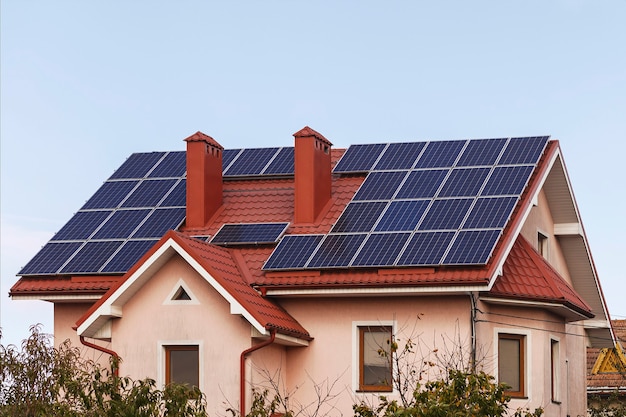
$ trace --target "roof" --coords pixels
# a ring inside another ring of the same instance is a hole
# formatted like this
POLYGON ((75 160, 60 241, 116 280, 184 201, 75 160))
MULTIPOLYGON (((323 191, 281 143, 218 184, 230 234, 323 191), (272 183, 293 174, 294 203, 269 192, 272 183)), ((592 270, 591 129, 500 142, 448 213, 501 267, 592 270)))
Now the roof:
MULTIPOLYGON (((293 136, 316 138, 334 167, 330 198, 311 223, 295 223, 294 148, 228 149, 218 153, 222 159, 222 204, 203 227, 187 228, 185 221, 186 183, 185 152, 160 152, 133 154, 36 256, 22 270, 20 280, 11 288, 10 296, 49 299, 65 294, 99 296, 111 287, 105 299, 121 288, 137 268, 164 245, 163 235, 215 277, 215 283, 262 328, 274 327, 305 337, 306 332, 280 313, 275 323, 270 312, 281 310, 269 297, 293 294, 408 294, 479 291, 493 300, 531 301, 552 308, 572 321, 599 317, 596 339, 607 338, 601 321, 608 315, 562 160, 558 142, 544 137, 354 145, 347 149, 328 149, 331 142, 307 126, 293 136), (565 255, 569 270, 576 264, 571 286, 524 240, 518 235, 542 187, 546 188, 549 204, 559 224, 559 241, 569 245, 565 255), (268 222, 289 224, 277 243, 258 245, 254 242, 226 248, 207 243, 224 224, 255 224, 268 222), (344 242, 342 246, 330 247, 333 242, 344 242), (387 260, 376 260, 383 251, 387 260), (230 272, 219 268, 229 264, 230 272), (335 256, 346 249, 342 259, 335 256), (443 235, 447 240, 436 246, 443 235), (313 242, 307 248, 299 243, 313 242), (289 242, 300 242, 289 249, 289 242), (436 250, 435 256, 423 257, 436 250)), ((198 131, 186 141, 203 141, 216 147, 222 147, 212 138, 198 131)))
POLYGON ((193 266, 231 305, 231 312, 236 312, 245 316, 263 334, 265 330, 275 330, 281 334, 311 341, 309 333, 292 317, 283 309, 260 294, 249 285, 233 256, 233 251, 191 238, 171 230, 121 279, 77 322, 79 334, 93 336, 107 319, 111 317, 110 311, 122 306, 151 277, 155 270, 154 265, 159 265, 177 253, 193 266))
POLYGON ((619 389, 619 392, 626 394, 626 358, 625 354, 626 338, 626 320, 612 320, 611 323, 619 343, 614 349, 602 348, 587 348, 587 390, 589 394, 609 395, 619 389), (622 371, 618 372, 621 367, 622 371))

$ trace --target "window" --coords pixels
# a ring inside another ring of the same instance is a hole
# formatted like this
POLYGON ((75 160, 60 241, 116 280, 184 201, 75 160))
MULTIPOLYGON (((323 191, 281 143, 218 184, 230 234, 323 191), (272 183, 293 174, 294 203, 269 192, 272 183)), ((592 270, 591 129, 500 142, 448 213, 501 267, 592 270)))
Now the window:
POLYGON ((392 332, 391 326, 358 326, 359 336, 359 391, 392 391, 392 369, 391 354, 392 332))
POLYGON ((165 346, 165 383, 168 384, 172 383, 185 384, 191 387, 195 386, 199 388, 199 350, 197 345, 175 345, 173 346, 165 346))
POLYGON ((509 385, 507 392, 511 397, 525 397, 525 336, 514 334, 498 334, 498 372, 499 382, 509 385))
POLYGON ((548 237, 542 233, 538 231, 537 238, 537 251, 546 259, 548 259, 548 237))
POLYGON ((551 360, 551 392, 552 402, 560 402, 559 389, 560 373, 559 360, 560 356, 559 349, 559 343, 557 340, 551 339, 551 350, 550 354, 551 360))

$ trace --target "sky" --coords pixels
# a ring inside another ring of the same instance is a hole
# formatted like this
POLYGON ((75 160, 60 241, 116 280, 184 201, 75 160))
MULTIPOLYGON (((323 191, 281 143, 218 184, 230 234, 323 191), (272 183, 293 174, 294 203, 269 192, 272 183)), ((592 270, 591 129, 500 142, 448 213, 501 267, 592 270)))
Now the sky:
POLYGON ((340 148, 356 143, 549 135, 559 141, 611 317, 626 319, 626 275, 621 260, 626 252, 625 191, 626 113, 626 0, 477 1, 240 1, 236 2, 180 1, 109 1, 105 2, 1 0, 0 9, 0 159, 1 268, 0 321, 3 345, 20 343, 33 323, 42 323, 46 332, 53 332, 51 304, 41 301, 13 301, 7 296, 18 272, 132 152, 185 150, 183 139, 199 130, 213 137, 226 148, 293 146, 293 134, 308 124, 340 148))

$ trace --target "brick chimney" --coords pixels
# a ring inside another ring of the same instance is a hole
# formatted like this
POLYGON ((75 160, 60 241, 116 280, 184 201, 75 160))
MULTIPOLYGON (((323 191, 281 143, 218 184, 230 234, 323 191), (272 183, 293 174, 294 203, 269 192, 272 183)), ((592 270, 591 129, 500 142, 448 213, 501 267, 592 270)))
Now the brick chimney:
POLYGON ((222 205, 223 184, 222 179, 222 161, 223 147, 211 137, 199 131, 183 140, 187 141, 186 164, 187 173, 186 186, 186 228, 202 228, 222 205))
POLYGON ((331 171, 331 149, 332 143, 319 133, 307 126, 294 134, 295 140, 295 208, 294 219, 296 223, 313 223, 331 197, 332 176, 331 171))

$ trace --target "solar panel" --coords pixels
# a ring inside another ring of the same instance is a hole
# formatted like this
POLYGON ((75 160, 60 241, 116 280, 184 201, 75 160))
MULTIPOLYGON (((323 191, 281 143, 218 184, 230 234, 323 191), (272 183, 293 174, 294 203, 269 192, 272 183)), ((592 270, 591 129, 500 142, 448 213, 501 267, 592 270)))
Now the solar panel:
POLYGON ((457 159, 461 151, 465 145, 467 141, 437 141, 435 142, 429 142, 426 148, 417 162, 414 168, 435 168, 452 167, 457 159))
POLYGON ((110 210, 108 211, 96 211, 78 212, 62 227, 60 231, 55 234, 51 240, 57 241, 60 240, 82 240, 86 239, 101 225, 103 221, 111 215, 114 211, 110 210))
POLYGON ((409 233, 379 233, 370 235, 351 266, 386 266, 393 265, 411 234, 409 233))
POLYGON ((367 235, 363 234, 347 234, 343 235, 327 235, 315 253, 313 257, 309 262, 308 267, 317 268, 342 267, 347 267, 359 248, 360 244, 364 241, 367 235))
POLYGON ((412 167, 419 156, 426 143, 424 142, 412 142, 408 143, 390 143, 387 148, 374 168, 376 170, 404 170, 409 169, 412 167))
POLYGON ((158 209, 154 210, 139 228, 132 236, 132 238, 161 238, 168 230, 177 230, 185 218, 186 212, 186 208, 175 208, 173 209, 158 209))
POLYGON ((294 148, 292 147, 290 148, 281 148, 279 152, 272 161, 263 172, 263 174, 268 175, 279 175, 294 174, 294 148))
POLYGON ((127 196, 139 183, 139 181, 116 181, 112 182, 105 182, 85 204, 81 209, 110 209, 118 207, 120 204, 127 196))
POLYGON ((456 166, 491 166, 495 164, 507 141, 507 139, 487 139, 483 140, 470 140, 456 166))
POLYGON ((186 207, 186 180, 182 179, 170 192, 160 204, 160 207, 186 207))
POLYGON ((366 232, 370 231, 387 205, 387 202, 351 202, 346 208, 335 224, 331 231, 332 233, 355 232, 366 232))
POLYGON ((18 275, 47 274, 55 274, 59 269, 83 243, 79 242, 51 243, 46 244, 20 271, 18 275))
POLYGON ((412 266, 439 265, 451 241, 456 232, 449 232, 422 232, 413 234, 409 242, 397 264, 399 266, 412 266))
POLYGON ((210 242, 214 244, 230 245, 251 244, 264 244, 277 242, 287 228, 290 223, 254 223, 250 224, 224 224, 210 242))
POLYGON ((147 209, 142 210, 118 210, 110 217, 94 235, 92 239, 123 239, 128 238, 137 227, 151 211, 147 209))
POLYGON ((143 178, 165 154, 164 152, 154 152, 150 153, 136 153, 131 155, 114 173, 109 179, 121 179, 126 178, 130 179, 135 178, 143 178))
POLYGON ((535 137, 513 138, 509 142, 501 158, 498 162, 499 165, 514 164, 536 164, 546 145, 549 137, 545 136, 540 137, 535 137))
POLYGON ((399 199, 418 198, 430 198, 434 197, 449 172, 448 170, 418 170, 410 172, 406 180, 395 197, 399 199))
POLYGON ((421 230, 455 230, 459 228, 474 199, 445 199, 443 200, 435 200, 430 207, 425 215, 423 220, 417 229, 421 230))
POLYGON ((165 180, 143 180, 140 184, 124 202, 123 201, 122 207, 155 207, 172 188, 177 181, 173 179, 169 179, 165 180))
POLYGON ((451 265, 462 265, 485 264, 491 254, 501 232, 500 230, 483 230, 479 231, 460 231, 444 260, 442 264, 451 265))
POLYGON ((415 201, 392 201, 388 208, 374 229, 377 231, 413 231, 418 223, 429 204, 429 200, 419 200, 415 201))
POLYGON ((390 172, 370 172, 366 179, 352 200, 388 200, 392 198, 400 184, 406 176, 406 172, 402 171, 394 171, 390 172))
POLYGON ((364 145, 351 145, 334 168, 333 172, 338 173, 361 172, 369 171, 377 160, 387 145, 385 144, 368 144, 364 145))
POLYGON ((69 261, 61 270, 60 273, 66 274, 77 273, 88 273, 101 270, 100 269, 103 265, 123 243, 123 241, 101 241, 97 242, 87 242, 69 261))
POLYGON ((183 177, 186 171, 186 152, 169 152, 150 173, 147 177, 154 178, 160 178, 183 177))
POLYGON ((517 197, 500 197, 496 198, 478 198, 463 226, 464 229, 502 228, 504 227, 510 216, 514 208, 517 201, 517 197))
POLYGON ((278 152, 279 148, 255 148, 253 149, 244 149, 238 157, 232 163, 224 173, 225 175, 232 176, 238 176, 259 175, 278 152))
POLYGON ((233 161, 235 159, 240 155, 243 150, 244 149, 224 149, 222 155, 222 168, 223 172, 226 172, 229 166, 233 161))
POLYGON ((309 259, 324 237, 324 235, 287 235, 282 238, 280 242, 266 262, 263 269, 275 270, 284 269, 298 269, 304 267, 309 259))
POLYGON ((110 261, 102 269, 102 273, 125 273, 159 240, 130 240, 125 243, 110 261))
POLYGON ((530 176, 535 166, 511 166, 499 167, 501 166, 495 168, 491 176, 481 194, 482 196, 505 195, 520 195, 529 179, 530 176))
POLYGON ((471 197, 476 196, 484 184, 485 180, 491 169, 489 168, 470 168, 468 169, 452 169, 450 174, 438 195, 438 197, 471 197))

